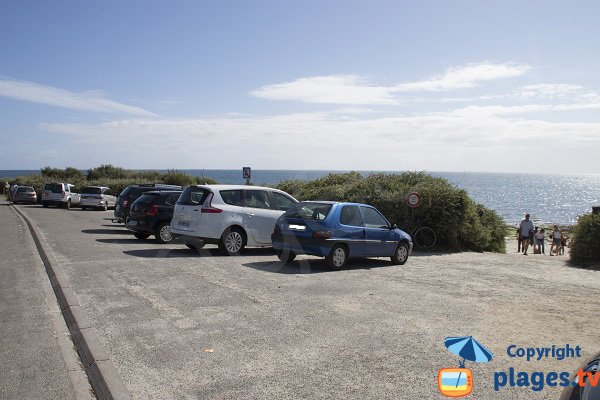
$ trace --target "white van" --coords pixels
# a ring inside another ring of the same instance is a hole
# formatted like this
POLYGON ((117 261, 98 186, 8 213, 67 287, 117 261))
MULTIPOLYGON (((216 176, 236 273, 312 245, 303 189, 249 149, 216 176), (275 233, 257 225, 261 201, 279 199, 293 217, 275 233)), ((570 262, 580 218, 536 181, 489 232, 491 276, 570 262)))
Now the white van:
POLYGON ((68 209, 72 206, 80 204, 80 195, 76 191, 74 185, 65 183, 46 183, 42 192, 41 202, 44 208, 46 208, 50 205, 55 205, 59 207, 63 207, 68 209))
POLYGON ((264 187, 239 185, 195 185, 186 188, 180 196, 175 206, 173 218, 171 222, 171 232, 174 237, 180 237, 185 243, 185 237, 191 238, 190 243, 197 243, 199 238, 205 244, 217 244, 222 252, 228 255, 237 255, 245 246, 266 247, 271 247, 271 235, 278 217, 284 213, 291 205, 297 203, 296 199, 284 192, 276 189, 264 187))

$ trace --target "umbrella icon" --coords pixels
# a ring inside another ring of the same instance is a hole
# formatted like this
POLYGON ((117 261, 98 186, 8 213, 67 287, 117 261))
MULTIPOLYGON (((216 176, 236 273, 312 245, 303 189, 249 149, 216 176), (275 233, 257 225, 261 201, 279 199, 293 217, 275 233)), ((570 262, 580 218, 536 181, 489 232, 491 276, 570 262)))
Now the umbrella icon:
MULTIPOLYGON (((471 372, 468 369, 464 370, 466 360, 482 363, 488 362, 493 358, 493 354, 486 348, 471 336, 465 336, 461 337, 448 337, 443 341, 448 350, 462 358, 459 368, 467 372, 467 379, 471 372)), ((458 377, 456 381, 455 387, 458 388, 463 371, 458 370, 458 377)))
POLYGON ((464 359, 460 363, 460 368, 464 368, 464 364, 466 360, 482 363, 489 362, 493 358, 493 354, 486 348, 471 336, 466 336, 462 337, 448 337, 443 341, 448 350, 464 359))

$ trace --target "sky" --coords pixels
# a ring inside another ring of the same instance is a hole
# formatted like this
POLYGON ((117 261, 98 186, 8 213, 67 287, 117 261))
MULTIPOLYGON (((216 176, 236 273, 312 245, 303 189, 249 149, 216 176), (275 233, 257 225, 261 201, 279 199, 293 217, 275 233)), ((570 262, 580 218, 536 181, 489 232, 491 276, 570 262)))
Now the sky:
POLYGON ((0 169, 38 169, 45 166, 87 168, 108 164, 137 169, 237 169, 247 165, 257 169, 402 170, 600 174, 600 54, 598 50, 600 1, 400 1, 148 1, 53 1, 5 0, 0 3, 0 169))

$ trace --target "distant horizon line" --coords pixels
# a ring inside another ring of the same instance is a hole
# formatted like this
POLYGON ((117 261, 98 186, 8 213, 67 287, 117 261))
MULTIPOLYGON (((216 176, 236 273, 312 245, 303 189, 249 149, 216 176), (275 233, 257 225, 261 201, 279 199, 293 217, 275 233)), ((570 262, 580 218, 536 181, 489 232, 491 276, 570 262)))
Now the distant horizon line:
MULTIPOLYGON (((536 172, 526 173, 522 172, 500 171, 481 171, 459 170, 441 170, 413 169, 398 170, 376 169, 286 169, 252 168, 253 171, 295 171, 318 172, 324 171, 333 172, 376 172, 387 173, 410 172, 443 173, 473 173, 496 174, 531 175, 547 175, 580 176, 600 175, 600 173, 592 173, 588 172, 582 173, 558 173, 536 172)), ((241 171, 243 167, 237 168, 149 168, 129 168, 114 166, 125 170, 138 171, 166 171, 170 170, 179 171, 241 171)), ((40 172, 45 167, 34 169, 0 169, 0 171, 10 172, 11 171, 35 171, 40 172)), ((80 171, 88 171, 92 168, 76 168, 80 171)), ((64 169, 69 167, 62 168, 56 167, 49 167, 51 168, 64 169)))

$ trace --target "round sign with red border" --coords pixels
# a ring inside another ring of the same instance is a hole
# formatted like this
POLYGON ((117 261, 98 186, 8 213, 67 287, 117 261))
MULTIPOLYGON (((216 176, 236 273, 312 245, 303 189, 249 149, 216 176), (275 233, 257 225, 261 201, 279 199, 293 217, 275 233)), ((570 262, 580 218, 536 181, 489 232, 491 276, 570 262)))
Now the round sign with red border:
POLYGON ((406 197, 406 203, 409 207, 413 208, 417 208, 421 203, 421 196, 416 192, 410 192, 406 197))

